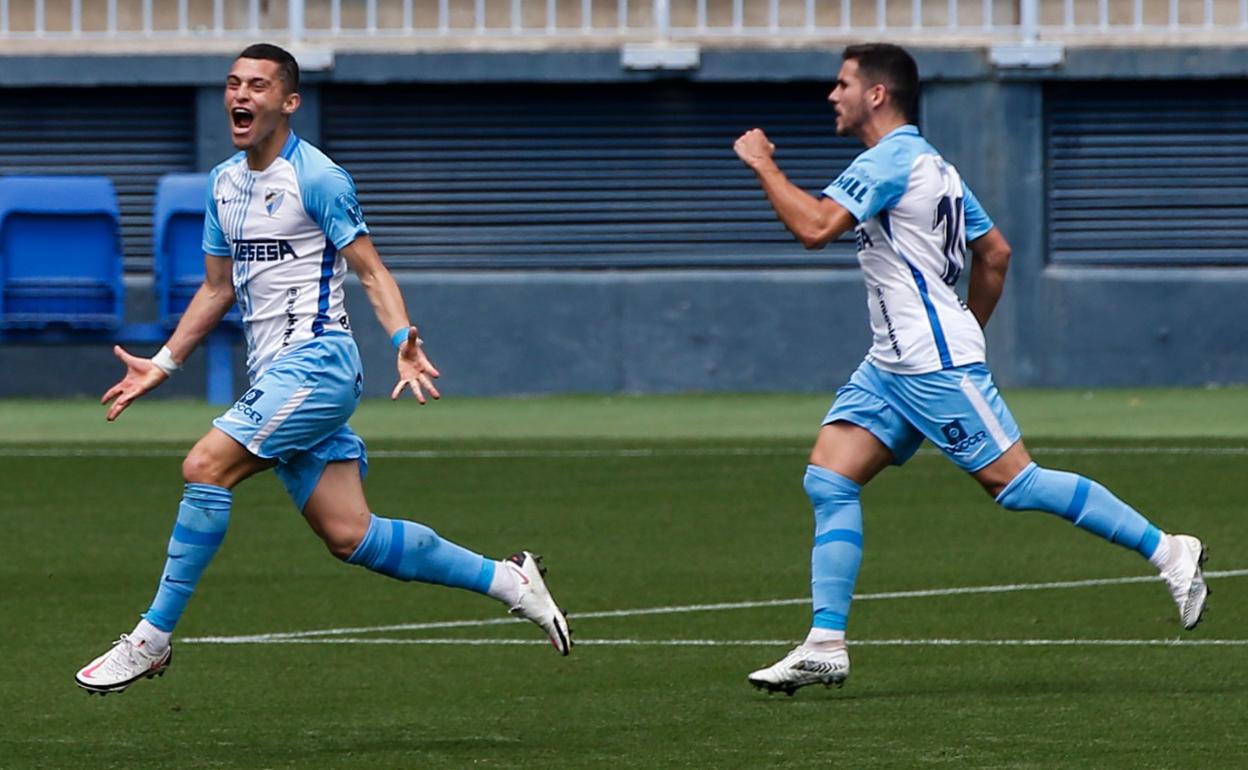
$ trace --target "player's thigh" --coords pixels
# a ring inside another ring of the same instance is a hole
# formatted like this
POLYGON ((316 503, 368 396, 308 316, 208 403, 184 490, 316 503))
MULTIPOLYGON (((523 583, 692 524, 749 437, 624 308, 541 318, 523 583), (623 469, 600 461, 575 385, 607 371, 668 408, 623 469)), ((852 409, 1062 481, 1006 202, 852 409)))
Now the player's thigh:
POLYGON ((894 462, 894 456, 887 446, 869 430, 846 421, 836 421, 822 426, 810 456, 810 463, 833 471, 861 485, 866 484, 881 471, 894 462))
POLYGON ((214 421, 214 426, 235 439, 248 450, 259 457, 284 461, 313 447, 340 429, 358 406, 362 384, 362 376, 354 341, 347 335, 331 334, 306 342, 278 360, 264 372, 232 407, 214 421))
MULTIPOLYGON (((885 376, 894 403, 917 429, 953 462, 973 476, 1005 456, 1022 438, 1017 424, 996 387, 987 368, 980 363, 919 375, 889 374, 885 376)), ((1000 467, 1007 467, 1010 462, 1008 458, 1000 467)))
POLYGON ((371 512, 364 493, 358 460, 344 460, 326 463, 317 483, 303 508, 303 515, 310 526, 335 555, 345 559, 352 554, 367 532, 371 518, 371 512))
POLYGON ((242 444, 219 429, 214 427, 195 444, 183 462, 183 478, 190 483, 202 483, 231 488, 252 475, 273 466, 273 461, 254 456, 242 444))
POLYGON ((855 371, 848 382, 837 391, 836 399, 823 420, 823 425, 811 455, 811 463, 834 471, 861 484, 866 483, 889 464, 902 465, 912 457, 923 440, 923 436, 891 402, 891 394, 873 364, 864 361, 855 371))

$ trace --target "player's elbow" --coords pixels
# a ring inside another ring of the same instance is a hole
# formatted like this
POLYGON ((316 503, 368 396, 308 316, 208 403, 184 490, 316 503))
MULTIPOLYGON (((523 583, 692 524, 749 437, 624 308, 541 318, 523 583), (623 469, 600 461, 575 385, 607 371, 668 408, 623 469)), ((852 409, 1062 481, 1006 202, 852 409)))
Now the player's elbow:
POLYGON ((1007 272, 1012 255, 1012 250, 1008 244, 1003 244, 988 253, 985 260, 988 268, 993 272, 1003 275, 1007 272))
POLYGON ((808 250, 817 250, 821 249, 825 246, 827 241, 817 236, 803 236, 799 235, 798 238, 803 247, 808 250))
POLYGON ((835 237, 834 233, 829 232, 829 228, 823 225, 823 223, 817 223, 816 225, 799 230, 795 234, 800 243, 808 250, 818 250, 824 247, 835 237))

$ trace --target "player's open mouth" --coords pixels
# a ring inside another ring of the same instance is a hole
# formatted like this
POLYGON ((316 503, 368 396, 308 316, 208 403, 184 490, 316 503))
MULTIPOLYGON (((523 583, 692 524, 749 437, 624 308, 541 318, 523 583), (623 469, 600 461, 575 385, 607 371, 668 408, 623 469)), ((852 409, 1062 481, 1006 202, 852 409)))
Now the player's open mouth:
POLYGON ((253 124, 254 116, 250 111, 243 108, 235 108, 231 110, 231 119, 233 127, 237 130, 244 131, 248 129, 253 124))

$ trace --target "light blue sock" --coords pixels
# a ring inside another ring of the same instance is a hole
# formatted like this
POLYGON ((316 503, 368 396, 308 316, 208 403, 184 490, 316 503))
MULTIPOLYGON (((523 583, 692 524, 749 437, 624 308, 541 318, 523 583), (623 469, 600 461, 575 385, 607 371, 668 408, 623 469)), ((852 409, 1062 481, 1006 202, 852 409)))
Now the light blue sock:
POLYGON ((811 582, 814 613, 812 627, 844 631, 846 627, 854 587, 862 556, 863 532, 859 484, 832 471, 815 465, 808 465, 804 480, 804 488, 814 507, 815 535, 811 559, 811 582))
POLYGON ((495 565, 493 561, 442 538, 431 528, 413 521, 383 518, 372 515, 367 533, 353 554, 347 559, 348 563, 359 565, 381 574, 405 581, 417 581, 462 588, 485 594, 489 588, 494 574, 495 565))
POLYGON ((1031 463, 1011 481, 995 500, 1006 508, 1013 510, 1039 510, 1052 513, 1070 521, 1078 527, 1119 545, 1135 550, 1146 558, 1151 557, 1160 541, 1161 531, 1144 517, 1097 482, 1073 473, 1045 469, 1031 463))
POLYGON ((167 551, 168 557, 156 595, 150 607, 143 617, 160 630, 171 633, 180 618, 202 574, 215 555, 226 533, 232 502, 232 494, 229 489, 207 484, 187 483, 167 551))

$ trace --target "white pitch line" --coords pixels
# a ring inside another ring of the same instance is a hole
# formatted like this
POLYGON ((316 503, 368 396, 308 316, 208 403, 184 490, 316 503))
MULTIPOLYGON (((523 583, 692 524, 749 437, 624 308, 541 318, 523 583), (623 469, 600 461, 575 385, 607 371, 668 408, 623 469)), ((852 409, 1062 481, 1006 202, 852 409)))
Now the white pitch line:
MULTIPOLYGON (((481 627, 525 622, 517 617, 400 624, 377 626, 323 629, 291 632, 278 632, 252 635, 199 637, 181 640, 187 642, 230 644, 235 643, 263 643, 273 641, 338 637, 369 633, 481 627)), ((1039 583, 990 585, 873 593, 854 595, 854 601, 919 598, 1058 589, 1064 589, 1155 582, 1161 579, 1157 576, 1133 576, 1125 577, 1039 583)), ((809 604, 810 597, 801 598, 668 606, 574 613, 569 616, 573 620, 631 617, 653 615, 760 608, 809 604)), ((1228 578, 1248 576, 1248 569, 1205 572, 1211 578, 1228 578)))
MULTIPOLYGON (((1039 647, 1060 646, 1132 646, 1169 647, 1248 646, 1248 639, 964 639, 935 638, 917 639, 849 640, 850 647, 883 646, 939 646, 1039 647)), ((242 637, 181 639, 180 643, 206 644, 324 644, 472 646, 544 646, 550 642, 538 639, 387 638, 371 637, 293 638, 249 639, 242 637)), ((639 639, 575 639, 575 646, 704 647, 750 647, 759 646, 776 647, 793 645, 791 640, 639 639)))
MULTIPOLYGON (((733 447, 557 449, 403 450, 372 450, 368 455, 373 458, 396 459, 608 459, 688 457, 730 457, 794 456, 808 453, 809 446, 791 447, 733 447)), ((1032 455, 1089 455, 1200 456, 1248 456, 1248 447, 1238 446, 1217 447, 1149 446, 1130 447, 1046 447, 1028 448, 1032 455)), ((11 447, 0 447, 0 457, 33 458, 158 458, 184 457, 185 449, 140 449, 99 447, 77 448, 42 447, 11 447)), ((941 451, 925 447, 918 454, 941 455, 941 451)))

